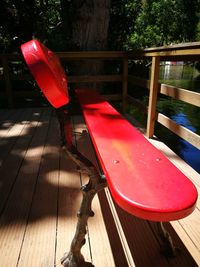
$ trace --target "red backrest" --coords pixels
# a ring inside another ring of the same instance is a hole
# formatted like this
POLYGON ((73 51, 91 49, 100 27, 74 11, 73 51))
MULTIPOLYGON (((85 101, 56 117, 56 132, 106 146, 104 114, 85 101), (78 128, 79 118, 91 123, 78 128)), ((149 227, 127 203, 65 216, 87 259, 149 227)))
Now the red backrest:
POLYGON ((38 85, 52 106, 58 108, 68 103, 69 101, 68 91, 67 78, 58 57, 51 51, 37 40, 32 40, 28 42, 21 45, 21 49, 26 62, 28 66, 38 85))

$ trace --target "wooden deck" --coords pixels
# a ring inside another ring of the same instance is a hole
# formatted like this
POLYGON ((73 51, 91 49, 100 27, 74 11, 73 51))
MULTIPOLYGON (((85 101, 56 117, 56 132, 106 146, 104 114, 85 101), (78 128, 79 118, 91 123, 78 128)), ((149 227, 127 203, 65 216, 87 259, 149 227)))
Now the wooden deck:
MULTIPOLYGON (((76 226, 76 216, 81 200, 80 184, 88 177, 80 177, 74 165, 67 157, 60 147, 57 121, 53 111, 47 108, 29 108, 31 109, 0 110, 0 267, 46 267, 61 266, 60 259, 65 251, 69 248, 76 226)), ((147 267, 175 267, 179 266, 184 267, 200 266, 200 202, 198 201, 197 207, 193 214, 182 220, 166 225, 173 237, 176 245, 180 250, 175 258, 166 258, 160 252, 160 244, 154 232, 153 224, 134 217, 124 212, 113 203, 107 188, 95 198, 93 205, 95 216, 89 220, 88 227, 87 241, 82 250, 86 260, 93 263, 94 267, 124 267, 128 266, 147 267)), ((150 141, 167 155, 185 174, 189 176, 200 191, 200 175, 181 160, 161 142, 154 140, 150 141)), ((76 129, 76 142, 80 149, 88 151, 88 140, 82 139, 79 133, 85 127, 80 117, 73 117, 74 125, 76 129)))

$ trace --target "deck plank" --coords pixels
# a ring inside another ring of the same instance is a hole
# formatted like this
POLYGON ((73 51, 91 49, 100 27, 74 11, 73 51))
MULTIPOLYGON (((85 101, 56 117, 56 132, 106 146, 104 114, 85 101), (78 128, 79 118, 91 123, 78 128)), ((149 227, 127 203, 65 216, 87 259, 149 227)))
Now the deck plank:
MULTIPOLYGON (((28 119, 19 132, 18 130, 18 135, 16 134, 14 138, 11 142, 9 135, 5 135, 6 141, 1 146, 1 151, 8 151, 8 155, 4 155, 1 157, 2 161, 0 169, 0 179, 1 183, 0 192, 1 197, 0 208, 0 214, 4 207, 11 190, 17 178, 18 173, 20 170, 22 164, 25 159, 27 151, 37 127, 40 123, 40 117, 43 112, 37 111, 37 113, 33 110, 25 112, 28 115, 23 115, 20 120, 22 119, 28 119), (29 120, 27 117, 29 114, 29 120), (10 143, 12 144, 10 148, 10 143)), ((13 136, 13 130, 12 133, 13 136)))
POLYGON ((20 113, 24 111, 21 109, 16 110, 14 109, 0 109, 0 130, 1 136, 5 136, 3 135, 10 129, 17 119, 20 113))
POLYGON ((1 146, 0 155, 0 166, 1 166, 3 161, 7 156, 14 145, 25 125, 24 121, 28 118, 30 118, 30 111, 20 110, 15 113, 14 112, 12 119, 5 122, 0 125, 2 125, 0 131, 0 142, 1 146))
MULTIPOLYGON (((110 245, 109 240, 106 234, 106 230, 102 215, 98 196, 95 197, 92 203, 92 208, 96 216, 89 218, 88 223, 88 232, 87 241, 91 246, 91 254, 92 260, 87 256, 89 261, 93 260, 92 261, 95 267, 106 266, 113 267, 115 266, 110 245)), ((86 127, 83 118, 79 116, 80 117, 74 117, 73 119, 75 127, 74 129, 76 133, 76 144, 79 151, 89 159, 98 167, 98 165, 96 161, 96 157, 93 149, 92 149, 90 140, 88 134, 82 134, 82 131, 86 130, 86 127)), ((81 174, 82 183, 86 183, 88 178, 81 174)))
POLYGON ((59 188, 58 209, 58 213, 57 236, 56 259, 56 266, 63 266, 60 264, 60 260, 64 253, 68 252, 73 236, 75 232, 77 219, 76 215, 79 208, 81 199, 80 184, 80 176, 77 172, 74 164, 67 156, 64 151, 61 151, 60 167, 59 182, 59 188))
POLYGON ((48 123, 45 124, 47 118, 45 110, 42 115, 42 126, 37 128, 35 133, 32 139, 29 149, 27 150, 25 159, 23 163, 17 176, 17 179, 8 199, 0 219, 0 241, 1 261, 2 267, 7 266, 12 267, 16 266, 19 258, 22 242, 24 238, 30 207, 32 202, 32 198, 40 164, 44 143, 48 129, 48 123))
MULTIPOLYGON (((197 205, 195 211, 189 216, 185 218, 178 221, 171 222, 171 224, 187 249, 190 254, 191 254, 198 266, 200 266, 200 223, 199 225, 200 217, 200 198, 198 198, 197 203, 197 205)), ((187 177, 191 179, 196 186, 199 194, 200 192, 200 174, 199 174, 191 167, 179 157, 168 147, 163 143, 155 138, 156 139, 150 139, 150 142, 156 147, 164 154, 165 154, 172 163, 184 173, 187 177)))
MULTIPOLYGON (((57 121, 50 109, 23 109, 6 113, 6 110, 0 110, 0 128, 1 140, 7 142, 0 142, 0 151, 4 150, 6 154, 2 153, 2 163, 0 170, 0 267, 23 267, 27 266, 42 267, 61 267, 60 260, 64 252, 68 250, 75 231, 77 219, 76 214, 79 208, 82 197, 79 186, 86 181, 87 177, 78 175, 74 164, 59 146, 58 127, 57 121), (12 145, 8 144, 11 139, 12 145)), ((179 266, 186 267, 193 267, 200 266, 200 200, 198 200, 197 207, 193 213, 186 218, 166 225, 173 237, 176 245, 182 249, 176 258, 166 259, 159 253, 160 245, 151 223, 136 218, 126 213, 113 203, 110 204, 107 193, 101 191, 93 202, 94 217, 89 219, 87 241, 82 250, 87 262, 92 262, 97 267, 107 266, 112 267, 125 267, 129 266, 146 267, 175 267, 179 266), (118 219, 121 226, 126 244, 124 244, 116 225, 118 219), (115 207, 117 215, 112 215, 111 204, 115 207), (128 265, 127 246, 132 262, 128 265)), ((166 146, 157 140, 150 141, 159 149, 196 184, 198 190, 200 193, 200 175, 185 163, 166 146)), ((84 139, 88 135, 81 135, 82 130, 86 129, 82 118, 76 117, 74 121, 76 128, 76 145, 92 159, 96 158, 90 148, 89 140, 84 139)))
POLYGON ((47 137, 44 143, 45 145, 43 151, 36 185, 29 215, 25 234, 18 264, 18 267, 35 266, 39 267, 54 266, 54 258, 56 239, 57 211, 57 204, 59 169, 59 141, 58 128, 55 128, 55 117, 52 117, 49 124, 48 133, 47 137))

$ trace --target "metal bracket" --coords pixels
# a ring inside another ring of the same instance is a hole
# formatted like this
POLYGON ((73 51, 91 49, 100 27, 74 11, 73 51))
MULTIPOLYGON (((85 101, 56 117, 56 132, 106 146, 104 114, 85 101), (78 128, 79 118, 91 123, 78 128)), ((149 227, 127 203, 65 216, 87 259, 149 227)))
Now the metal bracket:
MULTIPOLYGON (((85 262, 82 254, 81 253, 81 249, 85 242, 85 237, 87 230, 87 224, 88 218, 94 216, 94 213, 91 208, 93 199, 96 194, 100 191, 107 186, 106 178, 101 169, 98 171, 91 161, 84 156, 73 146, 72 142, 71 133, 70 111, 71 109, 69 105, 57 111, 58 119, 60 123, 61 137, 63 148, 69 157, 77 166, 77 170, 81 173, 87 174, 89 178, 89 182, 81 187, 83 193, 83 197, 81 205, 79 210, 77 214, 78 220, 75 234, 70 247, 70 251, 67 253, 65 253, 61 260, 64 267, 77 267, 81 266, 85 262)), ((154 224, 156 227, 156 231, 159 237, 161 244, 163 253, 168 256, 175 256, 177 249, 174 245, 171 236, 165 228, 162 222, 157 222, 154 224)), ((82 134, 85 134, 83 130, 82 134)))
POLYGON ((174 257, 176 256, 177 248, 174 246, 172 238, 169 233, 165 228, 162 222, 156 222, 157 231, 159 238, 161 242, 161 247, 163 254, 170 257, 174 257))
POLYGON ((87 224, 88 218, 94 216, 94 212, 92 210, 92 201, 95 195, 100 191, 107 186, 105 175, 101 174, 92 163, 92 162, 80 153, 72 143, 71 130, 71 123, 70 119, 71 107, 67 105, 66 107, 56 110, 56 112, 60 126, 61 138, 61 143, 63 148, 68 156, 77 166, 77 170, 81 173, 87 174, 89 178, 89 182, 81 187, 83 195, 82 202, 79 210, 77 214, 78 220, 74 237, 71 243, 70 249, 68 253, 65 253, 61 260, 62 265, 65 267, 77 267, 81 265, 85 262, 83 255, 81 253, 81 249, 85 242, 85 236, 87 232, 87 224))
POLYGON ((82 173, 86 173, 89 177, 89 182, 81 187, 83 193, 83 197, 81 205, 79 210, 77 214, 78 220, 74 237, 71 244, 70 251, 67 253, 65 253, 60 262, 66 267, 77 267, 84 262, 84 258, 81 253, 81 249, 85 242, 85 236, 87 232, 87 224, 88 218, 94 216, 94 212, 92 210, 92 201, 95 195, 100 191, 107 186, 106 180, 104 175, 99 174, 98 172, 91 162, 77 151, 75 147, 72 146, 68 149, 65 145, 64 149, 69 157, 75 162, 79 169, 78 170, 82 173))

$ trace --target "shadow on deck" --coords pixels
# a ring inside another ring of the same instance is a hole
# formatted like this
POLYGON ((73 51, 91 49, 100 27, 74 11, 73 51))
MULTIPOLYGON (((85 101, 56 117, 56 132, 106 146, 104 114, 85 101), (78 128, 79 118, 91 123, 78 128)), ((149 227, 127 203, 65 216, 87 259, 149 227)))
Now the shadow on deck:
MULTIPOLYGON (((67 157, 59 146, 59 137, 57 121, 51 109, 45 108, 32 109, 0 110, 0 216, 0 267, 20 267, 24 266, 45 267, 61 266, 60 259, 65 251, 69 248, 76 226, 76 213, 79 207, 81 199, 80 185, 88 178, 78 174, 73 163, 67 157)), ((199 244, 200 240, 199 205, 191 216, 181 221, 166 224, 179 250, 175 258, 166 258, 160 252, 160 245, 153 228, 152 223, 136 218, 123 211, 113 203, 107 190, 99 193, 98 197, 94 198, 93 209, 96 215, 89 220, 87 241, 82 250, 86 260, 93 263, 94 267, 124 267, 129 266, 146 267, 175 266, 190 267, 200 266, 200 257, 199 244)), ((74 124, 77 132, 81 132, 85 127, 81 118, 75 117, 74 124)), ((194 180, 199 189, 200 178, 195 172, 191 173, 191 168, 183 164, 194 180)), ((88 154, 88 143, 83 146, 88 154)), ((78 135, 75 140, 78 144, 78 135)), ((158 149, 162 149, 161 144, 158 149)))

